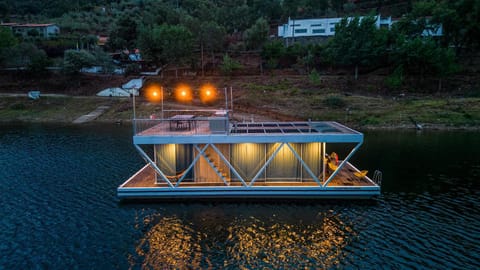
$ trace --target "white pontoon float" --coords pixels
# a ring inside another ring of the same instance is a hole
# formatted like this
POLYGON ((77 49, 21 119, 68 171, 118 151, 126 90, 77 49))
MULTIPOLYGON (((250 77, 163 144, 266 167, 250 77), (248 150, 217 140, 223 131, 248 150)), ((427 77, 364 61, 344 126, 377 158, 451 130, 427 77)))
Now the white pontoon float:
POLYGON ((336 122, 235 122, 230 119, 228 110, 214 111, 162 111, 163 119, 134 119, 134 129, 133 144, 147 164, 117 189, 117 194, 120 199, 229 198, 370 198, 380 194, 381 174, 377 172, 372 179, 352 165, 349 160, 363 142, 363 134, 336 122), (352 146, 350 151, 343 160, 336 160, 327 154, 328 147, 333 144, 352 146))

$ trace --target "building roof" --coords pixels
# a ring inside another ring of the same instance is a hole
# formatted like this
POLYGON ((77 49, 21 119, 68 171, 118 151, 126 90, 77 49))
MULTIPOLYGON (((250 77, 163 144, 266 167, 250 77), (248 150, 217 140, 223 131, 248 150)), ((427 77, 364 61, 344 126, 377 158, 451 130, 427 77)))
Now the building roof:
POLYGON ((31 28, 40 27, 45 27, 57 25, 53 23, 35 24, 31 23, 24 24, 18 23, 1 23, 0 26, 4 26, 19 27, 27 27, 31 28))
POLYGON ((48 23, 46 24, 21 24, 13 25, 16 27, 46 27, 56 25, 52 23, 48 23))

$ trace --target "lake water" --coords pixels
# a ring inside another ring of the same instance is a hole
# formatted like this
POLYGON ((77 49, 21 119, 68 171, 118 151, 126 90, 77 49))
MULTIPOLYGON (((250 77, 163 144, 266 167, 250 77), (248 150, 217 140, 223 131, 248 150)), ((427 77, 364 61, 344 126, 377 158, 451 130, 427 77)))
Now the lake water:
POLYGON ((362 201, 191 202, 136 204, 118 203, 115 188, 144 164, 133 148, 130 127, 110 125, 73 126, 41 125, 10 126, 2 125, 0 131, 0 269, 92 269, 239 268, 303 268, 398 269, 402 268, 433 269, 480 269, 480 132, 367 132, 364 144, 352 161, 361 169, 383 170, 383 194, 376 200, 362 201))

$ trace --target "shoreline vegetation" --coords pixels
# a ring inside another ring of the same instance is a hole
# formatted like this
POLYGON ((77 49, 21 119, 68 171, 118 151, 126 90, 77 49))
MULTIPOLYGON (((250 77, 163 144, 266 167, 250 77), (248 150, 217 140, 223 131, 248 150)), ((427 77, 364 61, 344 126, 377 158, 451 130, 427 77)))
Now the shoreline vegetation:
MULTIPOLYGON (((214 81, 215 85, 232 86, 233 91, 234 119, 241 121, 308 121, 336 121, 357 129, 415 129, 415 122, 422 125, 424 130, 480 130, 480 97, 460 95, 424 95, 405 93, 393 95, 384 95, 361 91, 349 91, 332 85, 330 81, 340 81, 340 78, 324 78, 321 85, 312 85, 306 76, 266 76, 241 77, 191 78, 189 84, 196 90, 202 83, 214 81)), ((109 106, 106 112, 90 123, 129 123, 132 119, 132 98, 98 97, 94 94, 102 89, 92 89, 77 95, 78 91, 66 91, 59 95, 46 95, 49 91, 42 91, 41 99, 35 100, 28 99, 25 91, 18 91, 14 94, 7 94, 5 90, 0 91, 0 123, 58 123, 67 124, 101 106, 109 106)), ((161 82, 167 87, 164 110, 206 108, 196 99, 189 104, 180 104, 173 100, 173 88, 178 80, 162 78, 161 82)), ((153 114, 160 115, 161 106, 147 101, 144 96, 136 97, 136 106, 137 118, 147 119, 153 114)), ((219 100, 208 108, 224 108, 223 94, 221 89, 219 100)), ((160 80, 160 78, 149 78, 146 83, 160 80)), ((49 93, 59 93, 53 90, 49 93)))
MULTIPOLYGON (((132 75, 149 74, 146 83, 157 83, 166 89, 166 109, 188 105, 203 108, 198 99, 189 104, 177 105, 173 104, 173 90, 178 83, 188 84, 195 92, 202 84, 210 83, 221 90, 215 108, 224 108, 223 88, 232 87, 235 119, 239 121, 290 121, 294 120, 337 121, 358 129, 376 128, 407 129, 419 127, 426 129, 480 129, 480 37, 476 20, 480 1, 376 1, 266 1, 244 1, 240 4, 229 1, 79 1, 60 5, 55 1, 7 1, 0 16, 6 24, 0 30, 0 122, 51 122, 68 123, 101 107, 108 109, 94 121, 118 123, 131 120, 133 107, 129 98, 99 98, 94 95, 103 89, 122 86, 132 75), (301 23, 305 18, 328 18, 336 20, 324 25, 319 21, 308 26, 301 23), (42 91, 41 100, 28 100, 26 93, 32 90, 42 91), (42 31, 47 25, 52 31, 45 35, 42 31), (278 27, 283 28, 285 33, 278 35, 278 27), (318 32, 313 36, 313 24, 318 32), (328 30, 328 35, 316 35, 328 30), (84 74, 87 70, 96 74, 84 74)), ((146 102, 142 96, 138 98, 138 116, 146 118, 159 112, 160 107, 146 102)))

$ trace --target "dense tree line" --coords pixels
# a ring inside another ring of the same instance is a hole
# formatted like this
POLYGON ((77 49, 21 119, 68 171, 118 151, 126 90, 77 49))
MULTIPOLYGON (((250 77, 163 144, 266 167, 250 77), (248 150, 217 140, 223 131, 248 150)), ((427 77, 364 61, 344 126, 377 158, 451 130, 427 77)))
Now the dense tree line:
POLYGON ((356 1, 338 0, 333 1, 329 0, 246 0, 240 1, 228 0, 157 0, 54 0, 38 1, 34 0, 2 0, 0 4, 0 15, 10 14, 21 15, 40 15, 48 17, 58 17, 70 12, 90 12, 99 7, 106 7, 114 9, 123 10, 137 7, 142 8, 152 6, 163 6, 182 10, 194 17, 229 23, 235 15, 240 17, 232 21, 232 27, 238 27, 233 22, 247 21, 253 18, 264 17, 272 19, 284 19, 289 16, 295 17, 310 18, 322 16, 341 16, 345 13, 361 10, 373 9, 379 11, 385 6, 395 16, 399 16, 408 11, 411 6, 411 1, 406 0, 360 0, 356 1))
POLYGON ((386 66, 392 67, 392 83, 410 75, 445 77, 456 70, 455 57, 464 53, 478 51, 480 44, 480 2, 475 0, 399 1, 380 0, 376 1, 284 0, 126 0, 78 0, 20 1, 6 0, 0 2, 0 15, 4 21, 13 20, 11 16, 29 22, 56 22, 61 28, 61 35, 54 40, 42 40, 39 36, 16 37, 4 29, 0 31, 2 56, 0 60, 3 66, 29 66, 37 69, 43 64, 50 63, 46 56, 64 58, 59 63, 74 71, 83 65, 98 64, 112 69, 107 56, 96 48, 97 35, 108 35, 109 39, 105 51, 112 52, 137 48, 141 50, 143 58, 159 65, 189 65, 198 70, 210 63, 219 66, 221 61, 226 62, 221 68, 227 70, 240 67, 229 55, 243 51, 258 51, 263 58, 262 69, 293 67, 309 72, 328 66, 350 67, 357 78, 359 69, 386 66), (298 18, 329 17, 333 16, 354 16, 353 20, 344 20, 336 26, 336 35, 327 42, 319 43, 286 43, 279 39, 272 39, 269 34, 276 31, 276 26, 286 21, 289 17, 298 18), (390 13, 381 15, 402 15, 402 19, 389 30, 375 28, 373 16, 361 19, 355 15, 375 14, 386 9, 390 13), (424 29, 443 26, 443 36, 435 39, 423 36, 424 29), (32 50, 21 57, 21 50, 32 50), (67 49, 80 51, 75 53, 67 49))

